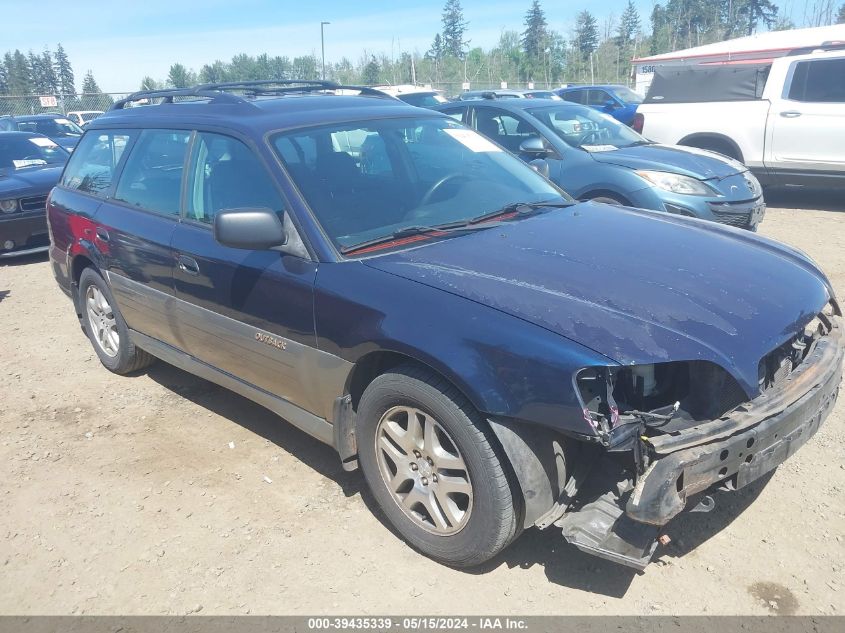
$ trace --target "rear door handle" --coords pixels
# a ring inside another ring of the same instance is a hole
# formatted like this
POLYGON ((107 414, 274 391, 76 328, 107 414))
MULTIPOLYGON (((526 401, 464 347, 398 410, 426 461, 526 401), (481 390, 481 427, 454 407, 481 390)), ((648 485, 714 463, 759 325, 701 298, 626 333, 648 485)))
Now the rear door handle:
POLYGON ((107 242, 110 240, 108 232, 103 228, 98 227, 96 230, 96 237, 102 241, 107 242))
POLYGON ((198 263, 193 258, 182 255, 178 255, 177 262, 180 269, 188 274, 193 275, 199 275, 200 272, 198 263))
POLYGON ((803 114, 802 113, 797 111, 784 111, 780 113, 780 116, 786 118, 795 118, 799 117, 803 114))

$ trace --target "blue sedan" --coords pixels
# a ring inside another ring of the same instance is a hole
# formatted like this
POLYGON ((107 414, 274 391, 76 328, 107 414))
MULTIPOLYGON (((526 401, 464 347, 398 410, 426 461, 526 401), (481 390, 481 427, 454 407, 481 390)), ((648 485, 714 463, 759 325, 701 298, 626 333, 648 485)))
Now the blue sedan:
POLYGON ((611 117, 584 106, 549 100, 487 99, 463 103, 452 103, 434 108, 462 121, 542 171, 556 184, 576 198, 661 211, 719 222, 737 227, 755 230, 766 212, 760 184, 743 164, 716 153, 687 147, 654 144, 611 117))
MULTIPOLYGON (((638 106, 643 102, 643 97, 626 86, 620 85, 591 85, 589 86, 577 86, 561 88, 554 92, 563 100, 588 106, 610 115, 626 125, 636 127, 635 118, 638 106)), ((637 131, 642 131, 641 126, 637 131)))

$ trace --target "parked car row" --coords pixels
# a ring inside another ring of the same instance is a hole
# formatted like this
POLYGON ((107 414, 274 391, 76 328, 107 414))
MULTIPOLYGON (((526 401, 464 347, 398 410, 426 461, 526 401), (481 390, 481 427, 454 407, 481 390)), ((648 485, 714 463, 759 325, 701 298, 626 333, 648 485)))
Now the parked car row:
POLYGON ((443 106, 451 115, 411 106, 370 88, 341 89, 331 83, 286 81, 204 85, 189 92, 137 92, 91 123, 49 198, 50 265, 104 367, 118 374, 131 373, 161 359, 258 402, 337 451, 344 470, 360 468, 380 510, 406 542, 436 560, 455 566, 475 566, 495 556, 529 527, 552 528, 581 550, 640 569, 649 563, 663 527, 685 509, 710 510, 714 487, 735 491, 771 471, 813 436, 837 400, 845 352, 841 308, 824 273, 804 254, 751 233, 673 213, 637 209, 594 189, 591 202, 577 202, 538 171, 563 181, 570 166, 582 183, 604 172, 617 195, 643 195, 699 213, 714 201, 760 206, 759 190, 742 166, 715 156, 653 145, 611 117, 581 105, 541 99, 477 100, 443 106))

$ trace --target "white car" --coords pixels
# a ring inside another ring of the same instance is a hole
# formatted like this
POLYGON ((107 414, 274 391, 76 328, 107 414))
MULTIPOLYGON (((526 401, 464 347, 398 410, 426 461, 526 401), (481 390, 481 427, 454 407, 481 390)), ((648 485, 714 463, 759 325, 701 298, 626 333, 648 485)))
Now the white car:
POLYGON ((411 84, 404 84, 392 86, 385 85, 381 86, 375 86, 376 89, 416 107, 430 107, 448 102, 448 100, 440 91, 411 84))
POLYGON ((66 116, 77 125, 83 128, 87 123, 96 118, 104 113, 103 111, 95 110, 86 110, 82 111, 69 111, 66 116))
POLYGON ((715 151, 745 163, 764 185, 815 186, 845 186, 845 50, 840 46, 831 45, 807 52, 803 51, 764 63, 750 62, 739 64, 664 67, 658 70, 644 102, 638 108, 637 116, 642 118, 643 136, 661 143, 682 145, 715 151))

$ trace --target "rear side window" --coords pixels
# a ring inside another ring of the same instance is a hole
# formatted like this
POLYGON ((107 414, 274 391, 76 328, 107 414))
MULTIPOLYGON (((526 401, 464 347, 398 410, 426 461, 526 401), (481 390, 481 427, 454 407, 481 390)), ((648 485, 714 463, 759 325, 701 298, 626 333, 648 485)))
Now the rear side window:
POLYGON ((111 187, 115 170, 125 149, 131 140, 133 133, 128 131, 92 131, 83 137, 72 154, 63 175, 61 184, 65 187, 94 195, 106 196, 111 187))
POLYGON ((197 133, 189 177, 187 218, 210 224, 218 212, 225 209, 263 207, 278 212, 282 211, 283 203, 262 163, 249 147, 240 141, 226 136, 210 133, 197 133))
POLYGON ((796 64, 792 82, 788 99, 803 102, 830 103, 845 103, 845 58, 800 62, 796 64))
POLYGON ((564 100, 575 103, 584 104, 587 91, 581 90, 571 91, 565 92, 561 95, 564 100))
POLYGON ((191 132, 182 130, 145 130, 140 135, 129 155, 114 194, 114 198, 137 207, 160 214, 179 216, 180 210, 181 184, 188 144, 191 132))

